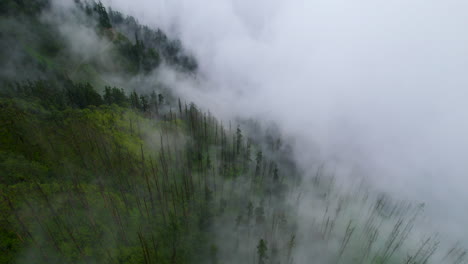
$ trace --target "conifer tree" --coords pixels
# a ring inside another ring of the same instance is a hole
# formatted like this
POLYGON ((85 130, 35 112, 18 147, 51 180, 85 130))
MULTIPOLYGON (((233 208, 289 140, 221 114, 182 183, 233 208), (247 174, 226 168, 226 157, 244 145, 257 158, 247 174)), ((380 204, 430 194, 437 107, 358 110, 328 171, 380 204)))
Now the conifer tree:
POLYGON ((264 239, 260 239, 258 244, 257 247, 258 264, 265 264, 267 259, 268 259, 267 253, 268 247, 267 249, 267 244, 264 239))
POLYGON ((135 92, 137 91, 133 91, 130 96, 130 102, 132 107, 139 110, 141 109, 141 105, 139 97, 137 93, 135 92))
POLYGON ((111 23, 110 22, 108 14, 105 7, 103 6, 102 2, 98 2, 95 6, 94 10, 96 11, 98 15, 98 19, 100 28, 102 28, 107 29, 112 27, 111 23))
POLYGON ((143 95, 141 96, 140 97, 141 105, 141 109, 143 112, 147 112, 149 109, 149 101, 147 95, 143 95))

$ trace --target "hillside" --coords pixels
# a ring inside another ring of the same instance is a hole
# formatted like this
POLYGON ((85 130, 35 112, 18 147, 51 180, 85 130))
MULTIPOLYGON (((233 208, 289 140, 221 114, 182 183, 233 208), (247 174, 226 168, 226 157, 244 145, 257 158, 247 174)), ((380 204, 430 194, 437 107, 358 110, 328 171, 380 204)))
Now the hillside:
POLYGON ((198 65, 195 59, 179 40, 169 38, 162 30, 140 25, 138 20, 92 1, 75 1, 64 7, 50 0, 3 0, 0 7, 0 197, 0 263, 305 263, 316 255, 318 263, 419 263, 464 263, 466 252, 458 247, 441 248, 436 236, 429 234, 421 241, 413 236, 413 229, 422 213, 424 205, 392 200, 384 194, 376 194, 361 186, 358 193, 344 192, 335 184, 331 170, 322 164, 310 182, 293 159, 291 147, 274 126, 265 127, 254 120, 220 121, 217 116, 177 95, 170 86, 158 80, 160 69, 168 69, 189 79, 197 75, 198 65), (149 79, 152 85, 141 87, 135 79, 149 79))
MULTIPOLYGON (((213 219, 247 209, 257 197, 267 193, 269 198, 280 197, 286 187, 279 178, 275 162, 262 157, 261 147, 244 137, 240 128, 231 127, 227 129, 208 113, 201 112, 194 104, 183 103, 160 90, 142 94, 110 86, 100 76, 108 73, 134 75, 154 70, 164 63, 182 72, 193 72, 197 68, 194 59, 182 54, 179 42, 170 40, 160 31, 153 31, 138 24, 135 19, 116 12, 107 13, 100 3, 78 3, 75 11, 98 22, 85 24, 111 46, 104 55, 113 57, 115 65, 105 65, 97 58, 89 58, 86 62, 74 57, 60 31, 42 16, 49 4, 45 1, 35 1, 30 6, 18 1, 2 2, 2 45, 16 44, 12 47, 17 56, 11 57, 12 51, 3 50, 1 62, 13 64, 17 72, 2 71, 1 108, 1 208, 1 245, 2 250, 1 263, 90 263, 204 263, 208 259, 217 261, 217 246, 210 229, 213 219), (236 191, 236 179, 249 182, 252 198, 236 191), (94 88, 102 86, 103 90, 99 92, 94 88), (256 152, 257 162, 251 160, 256 152), (275 188, 274 195, 269 189, 275 188)), ((256 205, 257 223, 263 219, 262 205, 256 205)))

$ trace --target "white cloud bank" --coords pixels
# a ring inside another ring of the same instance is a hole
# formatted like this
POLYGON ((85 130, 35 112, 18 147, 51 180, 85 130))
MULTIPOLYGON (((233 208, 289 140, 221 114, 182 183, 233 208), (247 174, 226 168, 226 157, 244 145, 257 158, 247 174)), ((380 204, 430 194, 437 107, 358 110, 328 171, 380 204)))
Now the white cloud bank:
POLYGON ((468 230, 464 227, 468 219, 468 70, 468 0, 359 0, 355 1, 335 0, 286 1, 268 0, 109 0, 104 3, 136 16, 143 23, 160 27, 182 40, 185 46, 195 54, 199 63, 203 89, 195 89, 189 85, 179 87, 180 91, 203 105, 228 116, 252 117, 272 120, 278 123, 284 134, 295 139, 298 159, 304 165, 330 159, 339 160, 343 166, 359 167, 377 188, 381 188, 399 196, 426 202, 428 215, 449 235, 460 239, 468 236, 468 230))

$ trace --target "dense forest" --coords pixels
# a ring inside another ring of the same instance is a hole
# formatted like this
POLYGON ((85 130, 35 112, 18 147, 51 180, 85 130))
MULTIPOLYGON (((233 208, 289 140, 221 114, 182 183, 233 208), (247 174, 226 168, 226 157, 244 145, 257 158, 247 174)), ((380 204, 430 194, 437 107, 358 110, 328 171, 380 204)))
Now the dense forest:
POLYGON ((413 238, 413 228, 422 213, 424 205, 392 200, 383 194, 373 194, 360 184, 360 192, 344 193, 336 186, 330 169, 324 164, 320 165, 310 181, 301 176, 305 173, 294 164, 291 147, 273 126, 265 127, 252 120, 219 121, 213 114, 177 95, 166 85, 157 81, 149 87, 139 87, 131 82, 115 81, 117 75, 122 80, 152 75, 165 66, 189 78, 197 75, 197 62, 178 40, 169 38, 163 31, 140 25, 137 19, 113 10, 99 2, 74 0, 66 8, 48 0, 3 0, 0 4, 0 234, 0 263, 284 263, 408 263, 466 263, 466 251, 457 246, 445 248, 440 246, 436 235, 427 234, 422 240, 413 238), (89 35, 89 41, 78 42, 89 35))

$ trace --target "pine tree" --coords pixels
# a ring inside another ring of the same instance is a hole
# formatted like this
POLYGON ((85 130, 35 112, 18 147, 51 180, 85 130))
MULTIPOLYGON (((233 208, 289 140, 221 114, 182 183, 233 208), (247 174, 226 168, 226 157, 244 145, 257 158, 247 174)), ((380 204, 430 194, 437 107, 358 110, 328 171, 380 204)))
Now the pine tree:
POLYGON ((159 114, 158 103, 158 99, 157 95, 155 91, 154 91, 150 94, 149 105, 152 112, 154 111, 156 114, 157 115, 159 114))
POLYGON ((111 23, 110 22, 108 14, 105 8, 102 3, 103 2, 98 2, 95 6, 94 10, 96 11, 98 15, 98 19, 100 28, 104 28, 107 29, 112 27, 111 23))
POLYGON ((263 156, 262 151, 258 151, 256 157, 256 163, 255 176, 258 176, 260 173, 261 165, 263 158, 263 156))
POLYGON ((267 249, 267 244, 264 239, 260 239, 260 240, 257 246, 258 264, 265 264, 267 259, 268 259, 267 253, 268 247, 267 249))
POLYGON ((247 215, 248 219, 246 220, 250 221, 251 218, 253 213, 253 206, 252 202, 249 201, 247 208, 247 215))
POLYGON ((158 101, 159 105, 162 105, 164 102, 164 96, 162 94, 158 94, 158 101))
POLYGON ((141 109, 143 112, 147 112, 149 109, 149 101, 147 95, 143 95, 141 96, 140 97, 141 105, 141 109))
POLYGON ((287 263, 290 263, 291 261, 292 256, 292 252, 296 244, 295 239, 295 235, 293 234, 290 239, 287 244, 287 263))
POLYGON ((107 86, 106 85, 104 94, 103 98, 105 103, 109 105, 111 105, 113 102, 111 87, 107 86))
POLYGON ((141 105, 140 100, 137 93, 134 91, 133 91, 130 96, 130 102, 132 107, 139 110, 142 109, 141 105))
POLYGON ((278 167, 275 163, 274 165, 273 176, 273 180, 276 184, 279 180, 279 172, 278 167))
POLYGON ((241 131, 239 126, 238 125, 236 132, 236 154, 239 155, 240 153, 240 152, 242 141, 243 136, 242 135, 242 131, 241 131))

